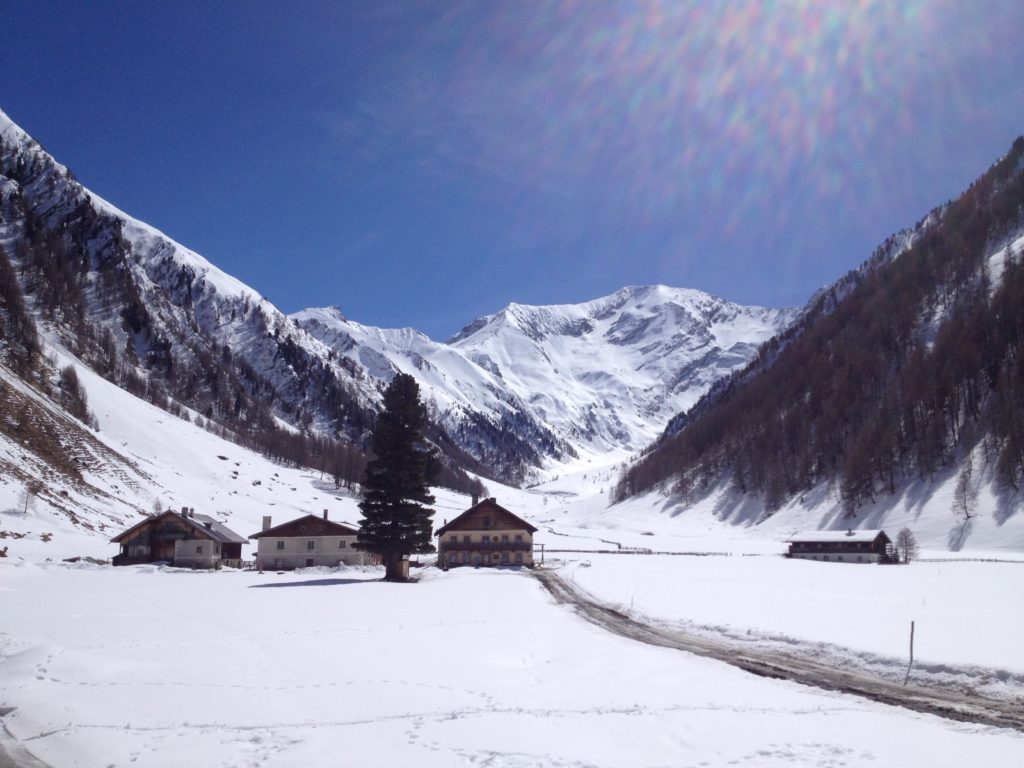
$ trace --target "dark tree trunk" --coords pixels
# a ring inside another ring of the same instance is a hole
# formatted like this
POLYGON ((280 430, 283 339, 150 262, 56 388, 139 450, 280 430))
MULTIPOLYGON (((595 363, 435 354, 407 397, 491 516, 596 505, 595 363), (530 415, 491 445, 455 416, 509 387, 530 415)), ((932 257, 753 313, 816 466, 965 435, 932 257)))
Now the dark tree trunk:
POLYGON ((398 553, 393 555, 383 555, 382 558, 386 569, 384 580, 392 582, 402 582, 408 580, 408 575, 407 566, 403 565, 409 561, 403 560, 403 556, 398 553))

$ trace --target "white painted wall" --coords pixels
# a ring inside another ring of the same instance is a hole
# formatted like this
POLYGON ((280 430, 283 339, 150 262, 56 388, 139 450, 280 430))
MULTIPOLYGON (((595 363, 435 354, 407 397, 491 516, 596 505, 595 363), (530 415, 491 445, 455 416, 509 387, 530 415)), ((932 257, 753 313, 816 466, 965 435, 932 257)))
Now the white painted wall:
POLYGON ((220 544, 211 540, 197 539, 195 540, 179 540, 175 542, 173 565, 181 567, 206 568, 215 568, 217 563, 221 556, 220 544))
POLYGON ((859 564, 878 563, 880 559, 879 554, 874 552, 865 552, 861 553, 816 553, 818 554, 804 553, 790 555, 794 559, 799 559, 834 562, 850 563, 859 564))
POLYGON ((368 555, 353 548, 357 536, 301 536, 299 537, 263 537, 258 539, 257 554, 257 565, 264 569, 278 569, 287 570, 304 567, 315 566, 361 565, 368 562, 368 555))

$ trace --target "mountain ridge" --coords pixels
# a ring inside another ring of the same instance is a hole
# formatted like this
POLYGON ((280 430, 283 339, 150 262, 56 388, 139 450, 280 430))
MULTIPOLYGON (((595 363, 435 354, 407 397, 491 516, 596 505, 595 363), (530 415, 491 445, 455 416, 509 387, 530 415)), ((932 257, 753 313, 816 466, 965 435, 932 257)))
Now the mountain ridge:
POLYGON ((759 343, 788 323, 793 311, 743 308, 692 289, 636 285, 579 305, 513 305, 476 320, 450 343, 436 342, 415 329, 381 329, 351 321, 336 307, 286 315, 259 293, 192 250, 91 192, 4 113, 0 113, 0 243, 6 246, 32 317, 58 335, 71 353, 123 387, 177 413, 191 412, 275 456, 283 443, 294 460, 326 462, 324 439, 363 447, 385 384, 397 369, 413 373, 424 388, 432 420, 431 437, 449 457, 449 463, 518 484, 536 478, 542 468, 588 451, 630 452, 658 431, 665 413, 698 396, 714 379, 748 360, 759 343), (600 361, 609 351, 620 357, 612 371, 600 361), (688 335, 674 332, 672 323, 688 322, 688 335))

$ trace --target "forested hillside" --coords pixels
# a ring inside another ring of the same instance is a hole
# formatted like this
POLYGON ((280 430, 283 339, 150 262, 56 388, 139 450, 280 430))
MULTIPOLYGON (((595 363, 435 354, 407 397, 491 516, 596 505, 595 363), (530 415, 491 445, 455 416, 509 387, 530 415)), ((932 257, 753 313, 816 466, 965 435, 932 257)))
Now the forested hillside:
MULTIPOLYGON (((275 461, 322 470, 343 484, 362 479, 365 439, 372 424, 380 391, 357 364, 335 355, 299 329, 264 298, 173 241, 89 193, 69 172, 0 112, 0 362, 87 425, 91 419, 73 367, 55 370, 46 347, 46 338, 119 387, 181 418, 194 422, 228 440, 257 450, 275 461)), ((478 486, 458 466, 478 467, 438 428, 431 435, 444 450, 437 481, 470 490, 478 486)), ((27 421, 0 420, 0 433, 24 446, 40 443, 27 421)))
POLYGON ((760 496, 769 512, 823 482, 836 484, 848 514, 915 478, 926 478, 953 465, 961 467, 962 509, 970 516, 971 476, 979 459, 1006 488, 1016 490, 1024 480, 1024 150, 1024 138, 1018 138, 1009 152, 956 200, 936 210, 913 230, 886 243, 865 265, 813 299, 800 323, 762 348, 757 361, 712 389, 692 410, 676 419, 659 442, 621 476, 616 492, 617 500, 660 486, 687 499, 725 480, 740 492, 760 496))

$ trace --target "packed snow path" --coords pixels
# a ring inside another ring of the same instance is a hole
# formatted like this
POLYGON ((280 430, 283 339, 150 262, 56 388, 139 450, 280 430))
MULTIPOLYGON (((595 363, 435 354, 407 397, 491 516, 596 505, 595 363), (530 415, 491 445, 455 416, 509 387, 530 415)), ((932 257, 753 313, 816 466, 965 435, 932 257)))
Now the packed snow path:
POLYGON ((998 700, 954 690, 914 683, 907 685, 871 675, 859 670, 841 670, 794 653, 762 649, 740 649, 725 640, 697 635, 680 630, 644 623, 594 599, 553 571, 541 568, 533 572, 558 603, 572 606, 577 613, 588 621, 618 635, 652 645, 680 650, 721 661, 761 677, 787 680, 828 690, 860 696, 879 702, 960 721, 1013 729, 1024 732, 1024 702, 998 700))

